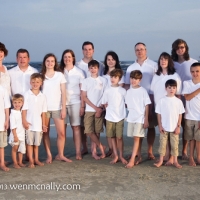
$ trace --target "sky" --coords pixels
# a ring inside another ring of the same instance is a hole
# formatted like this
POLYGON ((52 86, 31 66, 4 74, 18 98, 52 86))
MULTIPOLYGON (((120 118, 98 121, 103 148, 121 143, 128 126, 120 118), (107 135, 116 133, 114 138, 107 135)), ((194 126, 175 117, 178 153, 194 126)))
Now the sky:
POLYGON ((65 49, 72 49, 75 53, 77 62, 82 58, 82 44, 85 40, 93 42, 95 49, 94 59, 103 60, 107 51, 112 50, 117 53, 121 61, 126 61, 135 60, 134 45, 138 42, 142 42, 146 44, 149 59, 157 60, 159 56, 163 51, 171 53, 171 46, 174 41, 179 38, 184 39, 187 43, 189 47, 190 57, 200 60, 200 0, 139 0, 63 0, 19 0, 15 1, 11 0, 0 0, 0 42, 4 43, 9 52, 4 62, 16 61, 16 52, 20 47, 29 50, 31 61, 42 61, 44 56, 48 53, 54 53, 60 61, 62 53, 65 49))

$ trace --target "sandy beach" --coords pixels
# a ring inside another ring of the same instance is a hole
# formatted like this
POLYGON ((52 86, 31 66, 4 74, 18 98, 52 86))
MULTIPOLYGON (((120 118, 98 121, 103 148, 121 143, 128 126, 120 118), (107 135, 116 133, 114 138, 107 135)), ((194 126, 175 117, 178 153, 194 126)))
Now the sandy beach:
MULTIPOLYGON (((72 164, 58 161, 55 161, 51 164, 47 164, 43 167, 37 167, 34 169, 30 169, 26 167, 18 170, 9 165, 10 171, 6 173, 0 170, 0 199, 97 199, 139 199, 143 200, 148 199, 182 199, 199 199, 200 191, 199 192, 200 178, 200 167, 189 167, 187 161, 179 161, 183 165, 183 169, 176 169, 174 166, 157 168, 153 166, 153 161, 147 160, 147 145, 145 137, 142 150, 143 156, 143 161, 140 165, 136 166, 131 169, 126 169, 122 163, 118 163, 113 165, 109 164, 111 158, 107 158, 97 161, 92 158, 90 153, 84 157, 82 161, 77 161, 75 158, 75 151, 72 137, 68 137, 65 152, 66 156, 73 160, 72 164)), ((125 149, 125 155, 131 154, 132 144, 132 138, 128 138, 124 135, 125 149)), ((55 156, 57 152, 56 143, 56 134, 55 129, 52 125, 52 144, 51 146, 53 155, 55 156)), ((11 148, 9 145, 5 150, 6 160, 11 162, 11 148)), ((43 162, 46 156, 43 145, 40 148, 40 157, 43 162)), ((158 136, 157 134, 154 149, 155 155, 158 156, 157 150, 158 148, 158 136)), ((102 132, 102 143, 106 144, 105 134, 102 132)), ((71 130, 69 126, 68 131, 68 135, 71 136, 71 130)), ((123 133, 127 133, 125 129, 123 133)))

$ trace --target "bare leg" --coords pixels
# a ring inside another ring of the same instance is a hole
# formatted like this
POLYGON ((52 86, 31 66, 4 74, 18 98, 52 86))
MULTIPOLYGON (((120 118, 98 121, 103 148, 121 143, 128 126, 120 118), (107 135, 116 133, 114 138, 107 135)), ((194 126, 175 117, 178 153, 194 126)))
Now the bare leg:
POLYGON ((113 153, 113 160, 109 163, 113 164, 117 163, 118 159, 117 145, 116 137, 112 137, 114 138, 110 138, 112 143, 113 153))
POLYGON ((107 140, 109 148, 108 152, 106 153, 106 157, 112 156, 110 155, 113 153, 112 140, 111 138, 107 137, 107 140))
POLYGON ((87 136, 84 132, 84 126, 79 127, 81 128, 81 135, 82 149, 81 154, 83 155, 88 154, 87 141, 87 136))
POLYGON ((25 167, 27 165, 23 164, 22 159, 23 161, 23 154, 20 152, 18 152, 18 165, 21 167, 25 167))
POLYGON ((81 152, 81 131, 80 126, 72 126, 73 134, 74 141, 76 152, 76 158, 77 160, 81 160, 82 159, 81 152))
POLYGON ((196 147, 197 161, 198 166, 200 163, 200 142, 198 141, 196 141, 196 147))
POLYGON ((119 152, 119 157, 121 161, 123 164, 127 164, 128 162, 127 161, 123 156, 123 137, 119 138, 117 138, 117 145, 119 152))
MULTIPOLYGON (((95 142, 91 139, 91 147, 92 157, 93 157, 98 160, 99 159, 101 158, 97 155, 97 146, 95 142)), ((94 133, 97 137, 99 141, 99 135, 101 134, 97 133, 94 133)))
POLYGON ((0 148, 0 168, 4 171, 9 171, 10 169, 9 168, 5 166, 4 159, 4 148, 0 148))
POLYGON ((162 166, 163 162, 163 158, 165 157, 160 155, 159 162, 154 163, 154 166, 158 167, 162 166))
POLYGON ((147 136, 148 150, 148 159, 153 160, 155 159, 155 157, 153 153, 153 146, 155 138, 155 128, 148 128, 147 136))
MULTIPOLYGON (((182 151, 182 158, 183 160, 187 160, 188 159, 187 150, 188 145, 188 141, 184 139, 184 135, 185 131, 184 128, 183 128, 182 139, 183 148, 182 151)), ((183 127, 184 127, 185 126, 181 126, 183 127)))
POLYGON ((196 166, 196 164, 194 160, 194 154, 195 144, 195 140, 190 140, 190 150, 189 163, 190 166, 196 166))
POLYGON ((18 148, 20 146, 16 145, 12 147, 12 157, 13 163, 13 167, 17 169, 21 168, 18 164, 17 158, 17 154, 18 148))
POLYGON ((34 165, 33 152, 33 146, 31 145, 27 145, 28 156, 29 158, 29 163, 28 167, 30 168, 34 168, 35 166, 34 165))
POLYGON ((44 163, 40 162, 38 156, 39 152, 38 151, 38 146, 33 145, 35 146, 33 146, 34 154, 34 160, 36 165, 40 166, 44 166, 44 163))
POLYGON ((142 162, 141 149, 142 145, 143 137, 141 137, 139 142, 139 146, 137 155, 138 157, 136 162, 135 160, 135 165, 137 165, 141 163, 142 162))

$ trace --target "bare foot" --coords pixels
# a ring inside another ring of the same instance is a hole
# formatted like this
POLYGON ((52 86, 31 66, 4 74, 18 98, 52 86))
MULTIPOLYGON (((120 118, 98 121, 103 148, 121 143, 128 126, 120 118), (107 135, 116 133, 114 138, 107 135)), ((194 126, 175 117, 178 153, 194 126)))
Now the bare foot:
POLYGON ((128 162, 125 158, 121 157, 120 158, 120 162, 121 160, 122 164, 128 164, 128 162))
POLYGON ((1 164, 0 168, 4 171, 6 172, 10 170, 9 168, 4 165, 2 166, 1 164))
POLYGON ((183 168, 182 167, 178 162, 173 164, 175 165, 174 166, 179 169, 183 168))
POLYGON ((16 169, 20 169, 21 167, 17 164, 13 164, 13 167, 16 169))
POLYGON ((35 168, 35 165, 34 164, 30 164, 29 163, 28 168, 35 168))
POLYGON ((42 166, 44 166, 44 163, 39 161, 40 160, 36 161, 35 160, 35 165, 42 166))
POLYGON ((110 157, 112 154, 112 150, 110 148, 109 150, 106 154, 106 157, 110 157))
POLYGON ((110 163, 110 164, 114 164, 118 162, 118 157, 115 157, 110 163))
POLYGON ((182 153, 182 160, 188 160, 189 159, 187 154, 186 153, 182 153))
POLYGON ((142 157, 138 157, 135 163, 135 165, 137 165, 141 163, 142 161, 142 157))
POLYGON ((134 163, 130 163, 130 162, 124 167, 129 168, 130 168, 134 167, 134 163))
POLYGON ((81 155, 87 155, 88 154, 88 150, 84 150, 84 148, 81 152, 81 155))
POLYGON ((76 160, 82 160, 82 158, 81 154, 76 154, 76 160))
POLYGON ((148 153, 148 160, 155 160, 155 156, 152 154, 148 153))
POLYGON ((196 164, 193 158, 190 158, 189 161, 189 166, 191 166, 195 167, 196 165, 196 164))
POLYGON ((127 156, 126 159, 129 160, 130 160, 132 155, 131 154, 127 156))
POLYGON ((159 161, 158 163, 154 163, 154 166, 158 167, 157 168, 161 166, 162 166, 163 162, 159 161))
POLYGON ((6 166, 10 164, 12 164, 8 161, 4 161, 4 163, 6 166))
POLYGON ((102 159, 106 157, 105 150, 106 150, 106 146, 103 146, 102 144, 103 149, 100 148, 101 154, 100 158, 102 159))
POLYGON ((112 153, 110 156, 110 158, 114 158, 114 154, 112 153))
POLYGON ((57 155, 55 158, 55 160, 67 162, 71 162, 73 161, 69 159, 64 156, 61 156, 61 157, 57 155))
POLYGON ((52 162, 52 157, 50 156, 51 157, 47 157, 46 162, 47 164, 51 164, 52 162))
POLYGON ((96 160, 100 160, 101 158, 96 154, 92 154, 92 157, 96 160))
POLYGON ((25 167, 26 165, 22 163, 18 163, 19 166, 21 167, 25 167))
POLYGON ((169 161, 168 160, 165 164, 165 166, 169 166, 173 165, 173 162, 169 161))

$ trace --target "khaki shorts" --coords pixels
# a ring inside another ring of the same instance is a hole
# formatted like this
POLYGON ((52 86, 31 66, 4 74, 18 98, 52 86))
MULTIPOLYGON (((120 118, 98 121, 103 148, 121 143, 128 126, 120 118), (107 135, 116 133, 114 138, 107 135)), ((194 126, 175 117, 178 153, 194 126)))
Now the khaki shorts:
POLYGON ((114 137, 121 138, 122 138, 124 125, 124 119, 118 122, 113 122, 106 120, 106 136, 110 138, 114 137))
POLYGON ((11 140, 10 142, 9 140, 9 143, 12 147, 17 146, 18 146, 18 152, 22 153, 23 154, 27 153, 26 152, 26 150, 25 141, 18 140, 20 141, 16 142, 15 142, 11 140))
POLYGON ((144 137, 145 135, 145 129, 143 128, 143 124, 139 123, 132 123, 128 122, 127 131, 127 136, 130 137, 144 137))
POLYGON ((81 125, 80 109, 81 105, 79 102, 78 104, 68 105, 66 107, 66 112, 68 116, 68 117, 65 118, 65 124, 67 124, 67 120, 69 116, 70 125, 73 126, 77 126, 81 125))
POLYGON ((104 118, 102 116, 98 118, 95 117, 96 112, 86 112, 84 118, 84 124, 85 130, 83 131, 87 134, 94 133, 99 133, 103 132, 103 120, 104 118))
POLYGON ((0 131, 0 148, 3 148, 7 146, 7 131, 0 131))
POLYGON ((184 139, 190 141, 188 140, 193 140, 200 141, 200 130, 198 125, 198 121, 185 119, 185 128, 184 139))
POLYGON ((167 144, 169 137, 170 137, 171 154, 173 156, 178 156, 178 152, 179 138, 179 134, 174 134, 174 132, 163 132, 165 133, 160 133, 160 145, 158 151, 161 156, 165 156, 167 144))
POLYGON ((27 145, 29 145, 40 146, 43 133, 43 132, 32 131, 30 130, 26 130, 26 141, 27 145))
POLYGON ((52 119, 57 118, 61 118, 60 114, 61 116, 61 110, 56 110, 58 111, 47 111, 46 113, 46 117, 49 118, 54 118, 52 119))

